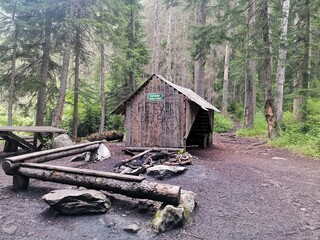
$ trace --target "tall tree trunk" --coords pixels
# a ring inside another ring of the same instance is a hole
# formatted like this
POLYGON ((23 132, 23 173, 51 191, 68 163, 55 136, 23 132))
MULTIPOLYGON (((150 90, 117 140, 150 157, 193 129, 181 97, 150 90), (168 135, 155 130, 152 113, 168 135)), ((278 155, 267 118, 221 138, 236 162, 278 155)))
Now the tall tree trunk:
POLYGON ((228 103, 228 93, 229 75, 229 69, 230 55, 229 42, 226 43, 225 52, 224 70, 223 93, 222 100, 222 113, 226 118, 227 113, 228 103))
POLYGON ((43 126, 44 124, 45 107, 46 97, 46 84, 48 77, 49 64, 50 60, 51 38, 51 17, 48 9, 47 11, 46 9, 45 16, 44 38, 43 45, 43 51, 41 61, 41 65, 39 77, 39 83, 37 101, 36 123, 37 126, 43 126))
POLYGON ((255 16, 254 18, 255 10, 255 0, 248 0, 247 15, 247 39, 248 45, 246 55, 247 55, 246 59, 245 84, 245 95, 244 118, 244 128, 252 128, 254 125, 255 103, 255 92, 254 87, 256 70, 256 66, 255 62, 252 57, 253 43, 253 26, 255 22, 255 16))
POLYGON ((283 96, 285 77, 285 66, 287 55, 287 38, 288 22, 290 6, 290 0, 283 0, 283 4, 282 11, 283 13, 281 21, 280 38, 279 52, 278 61, 277 73, 276 86, 276 107, 276 112, 277 120, 278 122, 282 122, 283 116, 283 96))
POLYGON ((263 0, 261 8, 261 12, 263 24, 262 30, 263 32, 263 40, 264 46, 263 50, 262 69, 262 82, 264 86, 265 91, 264 94, 264 102, 265 102, 272 99, 272 69, 271 48, 270 34, 269 11, 269 0, 263 0))
POLYGON ((103 132, 104 130, 105 124, 106 106, 105 86, 105 77, 104 70, 105 68, 104 45, 102 42, 100 45, 100 59, 101 57, 100 64, 100 75, 101 93, 101 115, 100 120, 99 133, 103 132))
MULTIPOLYGON (((199 47, 195 63, 195 91, 199 96, 204 97, 205 73, 205 64, 206 60, 205 49, 205 45, 204 47, 203 45, 199 47)), ((198 25, 199 27, 203 27, 207 24, 206 23, 207 0, 201 0, 199 3, 198 21, 198 25)))
MULTIPOLYGON (((130 54, 129 58, 130 60, 134 58, 132 51, 134 51, 136 39, 136 20, 135 15, 134 6, 131 6, 129 21, 129 54, 130 54)), ((132 64, 130 67, 129 74, 129 78, 128 82, 130 90, 130 92, 133 92, 135 90, 136 86, 135 76, 134 67, 132 64)), ((100 49, 103 50, 103 54, 104 54, 104 50, 105 49, 100 49)), ((104 46, 100 46, 102 47, 104 48, 104 46)), ((102 62, 102 58, 101 56, 101 60, 102 62)))
POLYGON ((311 27, 310 8, 310 0, 305 0, 305 23, 306 21, 305 28, 305 35, 304 48, 303 75, 302 81, 303 95, 302 112, 303 110, 302 120, 305 121, 307 120, 307 107, 308 107, 307 103, 309 95, 308 89, 309 87, 310 70, 310 66, 311 62, 310 63, 311 55, 310 38, 311 30, 310 32, 311 27))
POLYGON ((77 137, 78 121, 78 106, 79 88, 79 83, 80 79, 79 75, 80 69, 80 46, 81 48, 80 41, 81 41, 80 36, 80 30, 78 26, 76 30, 75 49, 75 73, 74 92, 74 102, 73 121, 73 126, 72 133, 73 137, 77 137))
POLYGON ((13 109, 14 99, 15 87, 16 67, 17 44, 18 31, 17 26, 15 15, 16 13, 16 2, 15 0, 14 7, 14 8, 12 16, 12 20, 15 26, 15 29, 13 35, 13 43, 12 50, 11 69, 10 84, 9 88, 8 107, 8 125, 10 126, 12 125, 13 109))
POLYGON ((172 42, 171 38, 172 32, 172 18, 173 6, 173 2, 171 1, 170 0, 169 5, 168 21, 167 28, 167 47, 166 45, 167 51, 167 57, 166 61, 167 65, 166 77, 169 81, 173 81, 172 76, 172 42))
MULTIPOLYGON (((60 86, 58 99, 51 126, 58 127, 59 127, 61 122, 63 111, 65 98, 67 83, 68 78, 68 74, 70 55, 71 50, 72 34, 73 27, 72 23, 68 22, 67 25, 66 33, 65 38, 65 42, 63 60, 60 79, 60 86)), ((68 17, 72 19, 74 17, 75 7, 75 0, 70 0, 68 1, 69 5, 69 12, 68 17)))
POLYGON ((159 60, 160 42, 160 4, 159 0, 156 0, 154 8, 155 8, 154 13, 154 31, 152 47, 152 73, 155 74, 159 74, 159 60))
POLYGON ((302 96, 301 96, 303 72, 303 61, 301 56, 301 52, 300 52, 303 47, 303 38, 302 29, 305 24, 304 19, 302 15, 300 7, 295 10, 295 13, 294 24, 296 33, 295 40, 295 54, 297 60, 296 65, 296 72, 293 86, 295 94, 293 102, 293 118, 296 120, 301 120, 302 118, 302 114, 301 110, 302 106, 302 96))

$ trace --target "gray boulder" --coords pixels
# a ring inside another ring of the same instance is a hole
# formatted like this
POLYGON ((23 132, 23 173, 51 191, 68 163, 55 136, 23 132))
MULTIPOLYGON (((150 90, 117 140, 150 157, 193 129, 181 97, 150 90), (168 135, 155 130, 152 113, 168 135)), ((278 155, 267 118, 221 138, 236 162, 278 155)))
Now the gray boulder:
POLYGON ((184 212, 184 220, 191 224, 192 221, 191 216, 193 212, 195 209, 197 202, 197 194, 191 191, 181 190, 181 192, 180 203, 178 207, 183 208, 184 212))
POLYGON ((151 224, 154 229, 157 233, 164 232, 176 227, 182 226, 185 223, 192 224, 192 214, 195 209, 197 203, 196 194, 191 191, 181 190, 181 194, 180 203, 177 208, 171 205, 166 205, 163 209, 159 208, 151 224))
POLYGON ((74 143, 72 142, 67 134, 62 134, 54 138, 53 143, 53 148, 58 148, 68 146, 74 145, 74 143))
POLYGON ((158 210, 155 217, 152 222, 151 224, 153 228, 157 233, 164 232, 176 227, 182 226, 183 222, 183 208, 177 207, 171 206, 173 205, 166 205, 162 210, 158 210))
POLYGON ((98 191, 94 190, 85 190, 66 189, 62 190, 56 190, 44 195, 42 199, 51 206, 54 210, 64 214, 76 214, 97 213, 105 213, 110 207, 110 200, 102 193, 98 191))
POLYGON ((99 146, 99 147, 97 151, 97 160, 99 161, 104 160, 110 158, 111 154, 109 149, 104 145, 106 144, 101 143, 99 146))
POLYGON ((161 180, 167 178, 168 178, 181 174, 188 169, 186 167, 170 166, 160 165, 156 165, 156 166, 148 168, 147 170, 147 174, 156 178, 157 179, 161 180))

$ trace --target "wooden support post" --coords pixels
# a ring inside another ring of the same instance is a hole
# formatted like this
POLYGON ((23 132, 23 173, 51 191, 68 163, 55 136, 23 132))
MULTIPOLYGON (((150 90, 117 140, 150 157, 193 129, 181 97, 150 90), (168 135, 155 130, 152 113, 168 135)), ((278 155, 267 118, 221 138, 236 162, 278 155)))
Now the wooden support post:
POLYGON ((29 177, 23 176, 18 174, 14 174, 13 177, 13 190, 16 191, 23 191, 27 190, 27 189, 29 185, 29 177))

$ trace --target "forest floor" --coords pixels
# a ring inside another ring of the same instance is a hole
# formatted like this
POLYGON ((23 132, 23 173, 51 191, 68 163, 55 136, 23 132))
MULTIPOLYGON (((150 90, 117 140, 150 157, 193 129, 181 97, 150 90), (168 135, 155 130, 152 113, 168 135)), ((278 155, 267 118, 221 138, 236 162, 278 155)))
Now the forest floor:
MULTIPOLYGON (((137 206, 137 200, 120 196, 105 214, 83 216, 66 216, 53 212, 41 198, 45 194, 54 189, 71 188, 71 186, 39 181, 34 179, 30 181, 30 188, 25 192, 15 192, 11 191, 12 177, 6 175, 0 169, 0 239, 51 239, 55 240, 76 239, 124 239, 185 239, 189 240, 206 239, 236 240, 241 239, 297 239, 320 240, 320 160, 300 156, 286 150, 271 148, 265 145, 254 145, 262 140, 251 138, 241 138, 235 137, 231 134, 216 134, 214 138, 214 147, 210 149, 189 149, 192 154, 199 157, 188 169, 184 174, 179 176, 161 181, 169 184, 180 185, 183 189, 195 192, 198 196, 198 204, 193 217, 193 223, 179 229, 175 229, 156 236, 149 227, 153 214, 139 213, 137 206), (142 229, 136 234, 131 234, 124 231, 123 227, 135 223, 142 229)), ((58 164, 86 168, 112 171, 114 164, 128 157, 122 154, 123 144, 117 143, 107 143, 113 158, 102 162, 92 163, 77 162, 72 164, 68 161, 62 160, 55 161, 58 164)), ((156 180, 146 177, 152 181, 156 180)))

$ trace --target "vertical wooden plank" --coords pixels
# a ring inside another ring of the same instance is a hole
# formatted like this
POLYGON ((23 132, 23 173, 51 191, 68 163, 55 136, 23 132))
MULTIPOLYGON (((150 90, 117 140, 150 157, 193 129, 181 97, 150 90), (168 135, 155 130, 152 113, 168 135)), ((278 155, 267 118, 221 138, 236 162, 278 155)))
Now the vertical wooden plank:
POLYGON ((132 146, 131 143, 131 114, 130 107, 131 107, 129 102, 127 102, 126 105, 126 116, 125 121, 126 137, 126 141, 125 146, 132 146))

